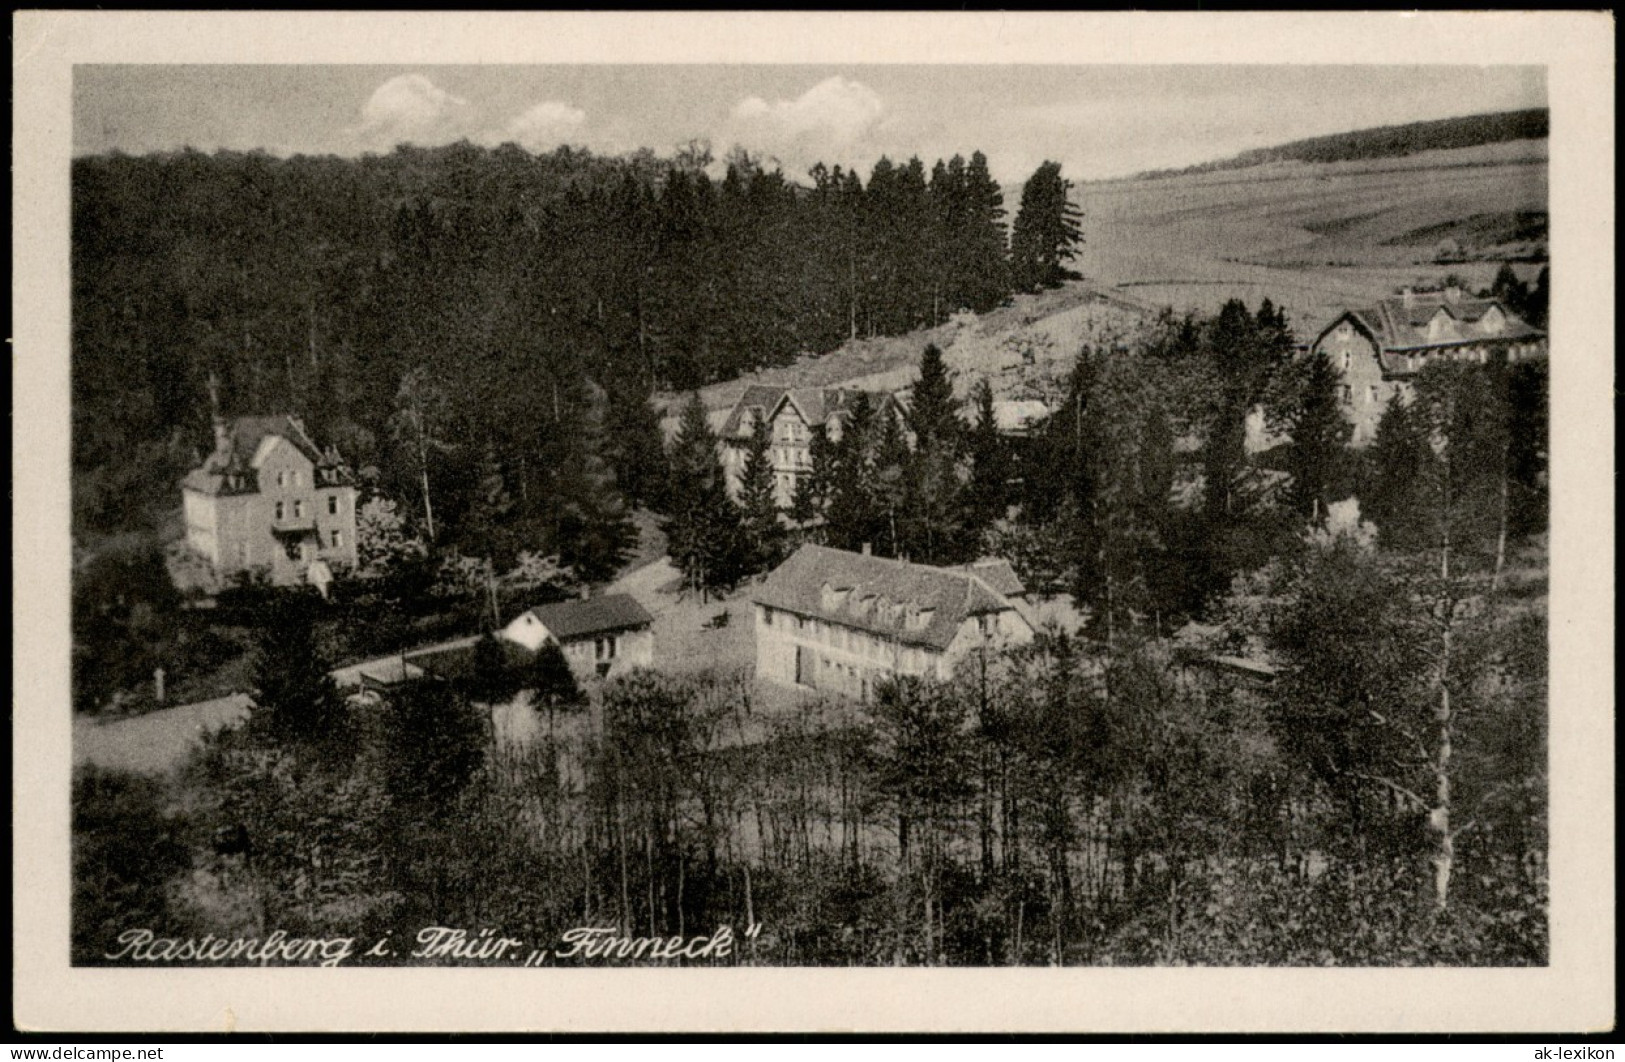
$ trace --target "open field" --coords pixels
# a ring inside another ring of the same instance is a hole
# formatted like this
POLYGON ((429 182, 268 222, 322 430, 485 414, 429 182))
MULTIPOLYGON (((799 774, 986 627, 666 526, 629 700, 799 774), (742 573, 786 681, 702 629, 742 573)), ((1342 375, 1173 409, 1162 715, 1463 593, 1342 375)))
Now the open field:
POLYGON ((1368 302, 1404 284, 1438 280, 1453 271, 1475 285, 1488 283, 1502 258, 1520 257, 1544 245, 1547 200, 1546 142, 1515 141, 1458 150, 1422 152, 1410 157, 1324 164, 1281 163, 1198 175, 1089 183, 1077 189, 1086 243, 1075 264, 1093 287, 1147 305, 1211 311, 1233 296, 1255 305, 1264 295, 1283 305, 1298 328, 1312 327, 1347 305, 1368 302), (1487 260, 1442 265, 1433 261, 1447 240, 1468 256, 1487 260))
MULTIPOLYGON (((1046 398, 1084 341, 1123 329, 1163 308, 1212 313, 1231 297, 1256 307, 1266 296, 1282 307, 1303 339, 1344 308, 1367 304, 1404 286, 1437 283, 1453 273, 1475 287, 1488 286, 1502 260, 1516 260, 1523 279, 1533 281, 1545 246, 1548 187, 1546 141, 1526 140, 1389 158, 1323 164, 1279 163, 1193 175, 1094 182, 1073 189, 1083 213, 1084 244, 1073 264, 1085 279, 1036 295, 1020 295, 995 312, 896 337, 851 340, 835 351, 707 387, 700 394, 716 428, 749 384, 858 387, 895 391, 911 385, 925 344, 940 346, 962 396, 981 376, 991 376, 999 398, 1046 398), (1435 261, 1451 248, 1470 261, 1435 261)), ((662 395, 666 430, 674 431, 681 396, 662 395)), ((1020 194, 1007 189, 1007 205, 1013 208, 1020 194)))

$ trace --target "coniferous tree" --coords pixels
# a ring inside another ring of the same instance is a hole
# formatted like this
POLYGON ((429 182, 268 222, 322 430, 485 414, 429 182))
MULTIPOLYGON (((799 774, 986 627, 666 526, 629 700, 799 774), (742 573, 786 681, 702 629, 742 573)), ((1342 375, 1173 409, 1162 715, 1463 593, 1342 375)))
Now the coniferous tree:
POLYGON ((485 763, 489 730, 481 712, 448 682, 424 678, 404 684, 391 691, 389 702, 393 718, 386 730, 385 786, 393 802, 410 818, 408 825, 431 825, 449 815, 458 796, 465 790, 485 763))
POLYGON ((538 703, 551 707, 573 706, 581 701, 582 694, 561 647, 556 641, 548 640, 538 649, 523 679, 523 684, 534 692, 538 703))
POLYGON ((981 314, 996 307, 1010 294, 1010 278, 1003 192, 990 173, 985 155, 977 150, 972 154, 956 187, 961 202, 949 238, 952 251, 948 287, 954 310, 964 306, 981 314))
POLYGON ((1503 263, 1498 270, 1489 289, 1489 296, 1501 302, 1510 313, 1528 319, 1530 289, 1517 275, 1509 263, 1503 263))
POLYGON ((1015 220, 1011 240, 1011 266, 1014 285, 1018 290, 1029 291, 1046 287, 1056 287, 1066 280, 1076 278, 1077 274, 1066 266, 1083 238, 1080 226, 1082 211, 1069 200, 1071 182, 1061 176, 1061 164, 1046 160, 1024 184, 1020 207, 1015 220))
POLYGON ((253 729, 280 743, 334 747, 341 745, 348 733, 349 721, 346 706, 329 672, 331 665, 321 650, 314 628, 319 614, 319 598, 308 588, 275 592, 260 627, 255 675, 257 690, 252 718, 253 729))
POLYGON ((733 585, 745 570, 744 543, 738 510, 728 493, 725 477, 718 455, 716 438, 708 424, 703 404, 695 391, 683 408, 681 422, 670 453, 670 513, 666 526, 672 557, 684 574, 690 590, 703 595, 710 590, 733 585))
POLYGON ((641 376, 636 374, 610 376, 611 382, 606 391, 608 401, 605 422, 605 457, 619 487, 630 503, 657 511, 662 511, 668 477, 665 451, 657 414, 651 403, 650 393, 641 376))
POLYGON ((493 632, 488 631, 475 642, 471 669, 465 691, 472 700, 489 705, 499 704, 512 698, 518 691, 518 679, 502 643, 493 632))
POLYGON ((1009 448, 998 426, 993 392, 990 382, 985 378, 978 383, 975 395, 977 417, 970 433, 971 477, 966 496, 967 523, 978 533, 1005 516, 1009 494, 1009 482, 1012 472, 1009 448))
POLYGON ((748 549, 747 567, 752 571, 766 571, 776 566, 782 558, 784 531, 777 500, 776 475, 772 464, 770 423, 763 417, 753 420, 742 466, 738 502, 743 533, 748 549))
POLYGON ((1290 405, 1276 411, 1275 421, 1291 438, 1285 460, 1292 479, 1289 491, 1294 507, 1301 515, 1313 517, 1325 514, 1343 480, 1347 446, 1352 428, 1343 413, 1338 396, 1340 377, 1325 352, 1317 352, 1294 368, 1290 405))
POLYGON ((1367 472, 1362 498, 1364 512, 1378 529, 1379 541, 1384 548, 1398 550, 1417 549, 1424 540, 1424 512, 1420 504, 1420 491, 1433 456, 1425 427, 1407 399, 1396 397, 1387 407, 1378 423, 1373 442, 1365 456, 1367 472))
POLYGON ((554 536, 561 562, 587 582, 606 581, 618 571, 636 535, 612 467, 603 455, 611 447, 605 427, 606 405, 604 393, 589 381, 581 404, 575 409, 574 424, 561 442, 564 458, 554 470, 555 496, 552 501, 554 536))
POLYGON ((883 429, 868 393, 860 392, 854 399, 842 422, 839 436, 831 446, 826 525, 827 544, 836 548, 854 550, 885 540, 887 519, 879 478, 878 446, 883 429))
POLYGON ((951 454, 956 453, 960 442, 961 428, 957 413, 957 406, 942 353, 935 344, 928 344, 922 354, 918 379, 914 386, 907 418, 908 425, 915 437, 915 449, 922 451, 940 451, 951 454))
POLYGON ((1549 264, 1542 267, 1534 285, 1529 291, 1527 299, 1528 322, 1538 328, 1548 328, 1549 318, 1550 286, 1549 264))
POLYGON ((797 524, 805 527, 822 522, 828 501, 832 479, 833 445, 824 426, 819 424, 811 429, 809 440, 809 468, 797 477, 790 515, 797 524))

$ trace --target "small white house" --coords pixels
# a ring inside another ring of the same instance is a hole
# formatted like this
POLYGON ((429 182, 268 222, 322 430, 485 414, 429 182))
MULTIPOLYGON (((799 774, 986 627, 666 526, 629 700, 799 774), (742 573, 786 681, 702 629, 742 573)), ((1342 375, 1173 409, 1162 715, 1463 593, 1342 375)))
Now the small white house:
POLYGON ((627 595, 610 595, 539 606, 519 615, 502 630, 501 637, 533 653, 550 641, 558 644, 577 679, 605 677, 633 668, 653 665, 653 618, 635 599, 627 595))

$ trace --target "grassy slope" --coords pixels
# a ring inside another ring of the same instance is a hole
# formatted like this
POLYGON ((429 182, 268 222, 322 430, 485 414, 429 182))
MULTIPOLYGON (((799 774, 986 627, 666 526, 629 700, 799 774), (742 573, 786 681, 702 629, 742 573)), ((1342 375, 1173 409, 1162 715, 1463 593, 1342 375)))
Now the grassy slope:
POLYGON ((1198 175, 1092 183, 1079 188, 1087 243, 1077 265, 1096 284, 1147 304, 1211 310, 1232 296, 1254 303, 1266 295, 1285 305, 1293 321, 1309 327, 1349 304, 1369 301, 1405 283, 1439 279, 1452 271, 1476 284, 1489 282, 1497 262, 1432 265, 1437 242, 1449 234, 1483 248, 1516 229, 1547 209, 1546 143, 1542 141, 1515 141, 1460 150, 1424 152, 1410 157, 1318 165, 1282 163, 1198 175))
MULTIPOLYGON (((991 375, 1000 397, 1039 397, 1054 390, 1054 379, 1087 337, 1117 330, 1163 306, 1211 313, 1233 296, 1255 306, 1266 296, 1285 307, 1293 327, 1306 336, 1345 307, 1368 304, 1405 284, 1436 283, 1452 272, 1475 286, 1487 286, 1500 263, 1490 260, 1445 265, 1432 262, 1440 240, 1451 238, 1487 253, 1518 250, 1543 229, 1548 196, 1546 142, 1524 140, 1398 157, 1325 164, 1279 163, 1176 177, 1130 179, 1083 184, 1074 193, 1084 212, 1085 245, 1074 263, 1086 280, 1036 296, 1019 296, 1012 304, 960 327, 952 324, 899 337, 853 340, 829 354, 705 388, 701 396, 717 425, 748 383, 867 387, 894 391, 912 383, 920 352, 929 341, 943 348, 962 394, 980 375, 991 375), (1035 365, 1022 365, 1021 351, 1035 350, 1035 365)), ((1519 266, 1530 281, 1539 267, 1519 266)))

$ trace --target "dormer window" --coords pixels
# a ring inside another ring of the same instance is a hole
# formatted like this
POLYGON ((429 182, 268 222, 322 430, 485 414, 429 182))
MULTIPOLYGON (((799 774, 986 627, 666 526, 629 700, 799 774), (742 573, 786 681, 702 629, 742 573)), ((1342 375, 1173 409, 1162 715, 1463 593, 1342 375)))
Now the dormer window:
POLYGON ((923 631, 929 627, 934 615, 934 609, 914 607, 910 607, 907 612, 906 619, 906 627, 909 631, 916 632, 923 631))
POLYGON ((820 600, 823 611, 832 613, 840 611, 846 604, 850 592, 850 588, 838 588, 827 582, 821 588, 820 600))

